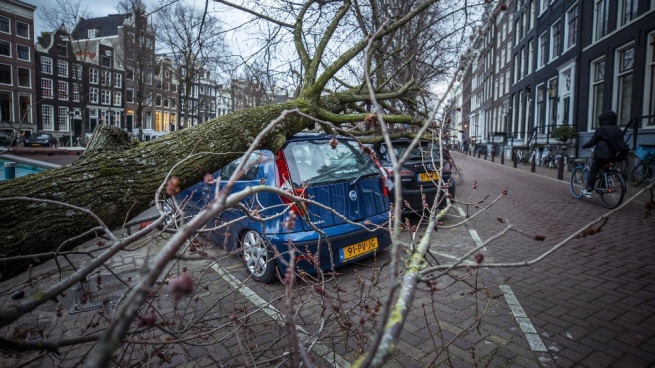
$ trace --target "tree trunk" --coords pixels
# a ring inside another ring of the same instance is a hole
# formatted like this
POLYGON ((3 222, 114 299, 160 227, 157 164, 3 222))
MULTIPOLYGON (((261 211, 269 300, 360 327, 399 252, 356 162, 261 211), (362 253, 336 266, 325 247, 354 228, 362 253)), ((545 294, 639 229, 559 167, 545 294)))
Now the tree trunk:
MULTIPOLYGON (((93 150, 71 165, 0 183, 0 223, 2 227, 0 234, 0 257, 5 257, 54 251, 67 240, 97 226, 90 217, 69 207, 19 199, 5 200, 9 197, 24 197, 55 200, 84 208, 93 212, 111 228, 116 228, 153 205, 154 194, 173 165, 192 154, 207 153, 192 158, 176 167, 171 174, 178 177, 182 188, 201 180, 206 173, 212 173, 246 150, 260 131, 285 110, 297 109, 309 114, 315 113, 314 105, 300 99, 283 103, 258 107, 232 113, 188 129, 180 130, 122 151, 93 150)), ((275 151, 283 145, 287 138, 302 130, 309 122, 299 117, 292 117, 287 119, 268 135, 260 147, 275 151)), ((1 264, 2 280, 27 270, 28 262, 12 262, 1 264)), ((73 243, 67 243, 64 249, 71 249, 86 238, 73 243)))

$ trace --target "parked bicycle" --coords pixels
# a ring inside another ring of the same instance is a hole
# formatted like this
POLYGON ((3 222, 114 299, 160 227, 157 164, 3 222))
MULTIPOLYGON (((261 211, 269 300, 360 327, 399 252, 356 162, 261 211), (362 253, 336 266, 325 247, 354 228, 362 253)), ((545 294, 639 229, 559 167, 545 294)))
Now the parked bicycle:
POLYGON ((642 146, 638 146, 634 151, 635 155, 639 160, 639 162, 632 170, 628 178, 628 183, 632 186, 636 187, 639 186, 645 182, 649 182, 654 180, 655 163, 655 149, 642 146))
MULTIPOLYGON (((601 169, 595 181, 595 185, 593 191, 599 194, 605 207, 613 209, 619 206, 622 202, 624 198, 626 190, 626 186, 623 177, 620 172, 614 169, 614 163, 609 163, 601 169)), ((583 197, 582 191, 586 188, 587 178, 589 174, 589 168, 591 160, 593 156, 593 149, 592 155, 588 160, 584 159, 575 159, 575 167, 571 175, 570 184, 570 190, 572 195, 578 199, 583 197)))

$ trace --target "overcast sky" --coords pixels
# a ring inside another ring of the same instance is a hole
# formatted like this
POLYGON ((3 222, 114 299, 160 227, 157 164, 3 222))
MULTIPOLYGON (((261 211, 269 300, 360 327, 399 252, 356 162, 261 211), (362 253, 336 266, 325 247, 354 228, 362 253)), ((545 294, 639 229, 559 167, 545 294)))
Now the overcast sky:
MULTIPOLYGON (((110 14, 114 14, 118 13, 117 8, 117 0, 81 0, 82 4, 87 6, 87 9, 91 17, 102 17, 110 14)), ((54 8, 56 5, 55 0, 21 0, 24 2, 37 6, 34 16, 35 34, 38 35, 43 31, 53 31, 49 29, 45 29, 45 26, 39 16, 44 9, 45 8, 54 8)), ((160 7, 160 0, 143 0, 148 12, 154 11, 160 7)), ((195 5, 204 8, 205 0, 178 0, 186 4, 195 5)), ((177 0, 165 0, 166 4, 174 3, 177 0)), ((222 22, 228 20, 232 17, 221 17, 222 22)), ((213 9, 214 5, 210 0, 209 9, 213 9)))

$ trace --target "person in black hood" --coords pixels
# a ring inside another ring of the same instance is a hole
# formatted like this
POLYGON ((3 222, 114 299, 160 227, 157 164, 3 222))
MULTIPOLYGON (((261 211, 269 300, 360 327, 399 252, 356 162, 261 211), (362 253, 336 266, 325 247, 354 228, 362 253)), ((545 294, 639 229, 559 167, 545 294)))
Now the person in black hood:
POLYGON ((589 198, 594 188, 596 179, 601 168, 610 163, 610 149, 606 141, 616 139, 622 139, 623 135, 623 131, 617 126, 617 114, 613 111, 607 111, 600 114, 598 118, 599 126, 590 140, 581 147, 585 150, 595 146, 594 153, 594 158, 590 168, 585 190, 581 191, 585 197, 589 198))

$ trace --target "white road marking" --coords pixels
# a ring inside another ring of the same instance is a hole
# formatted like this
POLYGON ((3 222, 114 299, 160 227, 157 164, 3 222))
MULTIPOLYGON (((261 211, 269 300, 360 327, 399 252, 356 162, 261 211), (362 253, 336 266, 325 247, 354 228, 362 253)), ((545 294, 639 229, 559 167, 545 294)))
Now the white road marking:
POLYGON ((515 319, 524 333, 527 341, 533 351, 547 352, 548 351, 530 320, 527 316, 511 288, 507 285, 500 285, 499 287, 503 293, 515 319))
MULTIPOLYGON (((511 311, 519 326, 525 335, 528 343, 533 351, 547 352, 548 351, 533 325, 509 285, 500 285, 499 288, 500 288, 511 311)), ((475 230, 469 229, 472 239, 478 247, 484 243, 482 241, 475 230)), ((464 211, 460 207, 456 207, 457 210, 464 219, 465 217, 464 211)))
MULTIPOLYGON (((210 266, 227 282, 236 290, 243 294, 245 298, 249 300, 253 305, 259 308, 273 319, 277 323, 282 327, 284 324, 282 313, 244 284, 229 273, 223 267, 219 267, 215 262, 210 266)), ((330 349, 322 343, 316 343, 312 349, 334 367, 350 368, 351 364, 343 357, 330 349)), ((300 339, 304 341, 312 336, 306 330, 301 327, 296 325, 296 329, 299 334, 300 339)))

